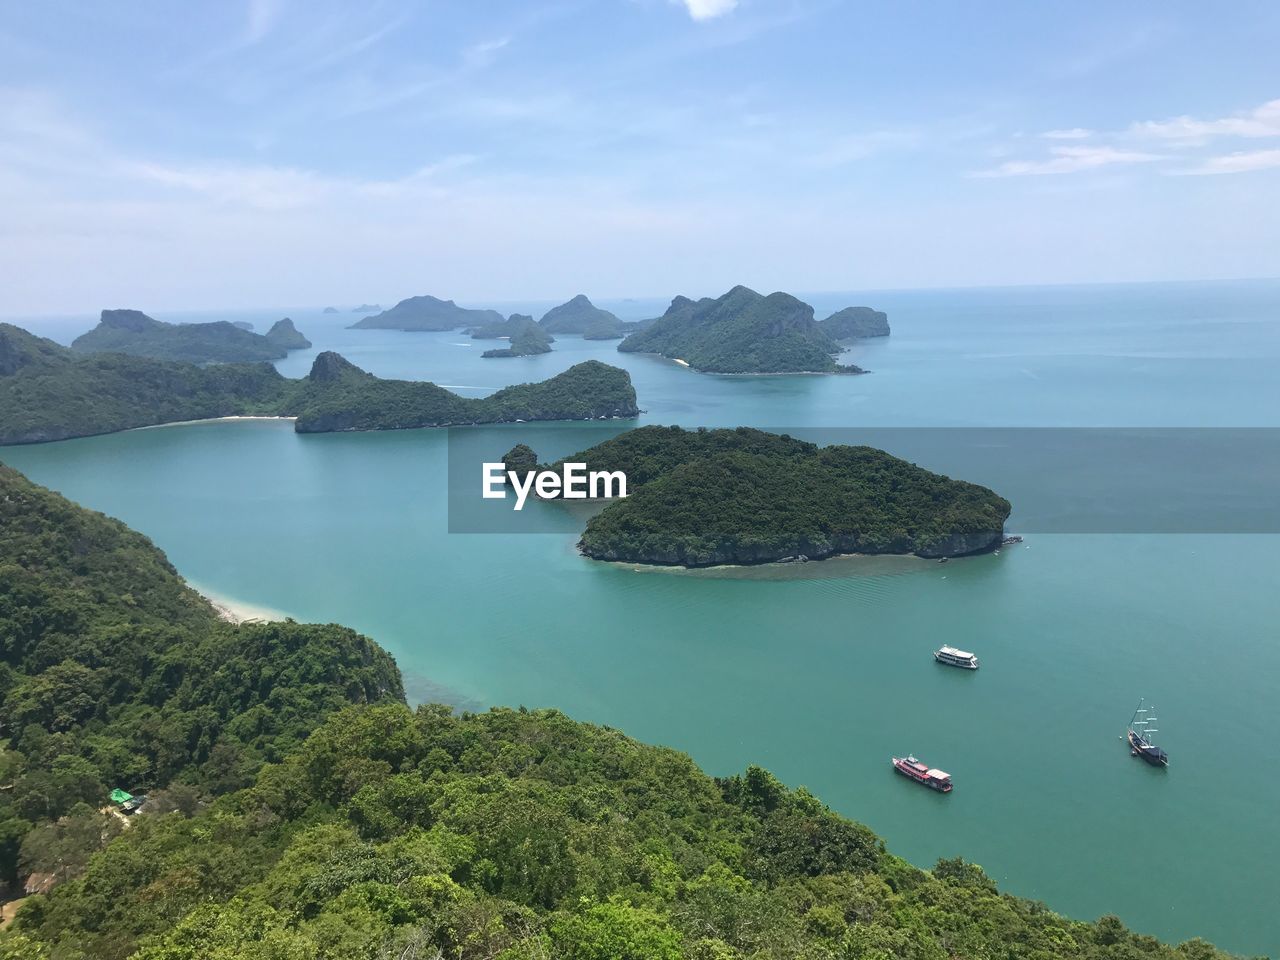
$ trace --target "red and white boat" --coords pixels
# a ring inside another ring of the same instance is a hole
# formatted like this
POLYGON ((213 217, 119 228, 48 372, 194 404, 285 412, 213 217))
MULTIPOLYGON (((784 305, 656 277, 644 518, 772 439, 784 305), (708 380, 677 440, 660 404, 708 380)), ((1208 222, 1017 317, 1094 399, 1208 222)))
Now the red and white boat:
POLYGON ((952 779, 949 774, 941 770, 930 767, 913 756, 909 756, 905 758, 893 757, 892 763, 895 769, 906 777, 940 792, 950 792, 953 787, 952 779))

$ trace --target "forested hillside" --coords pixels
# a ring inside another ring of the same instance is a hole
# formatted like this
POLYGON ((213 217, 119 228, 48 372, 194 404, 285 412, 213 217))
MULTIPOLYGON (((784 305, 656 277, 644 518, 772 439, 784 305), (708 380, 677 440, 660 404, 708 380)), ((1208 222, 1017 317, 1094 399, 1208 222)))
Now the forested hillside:
POLYGON ((212 795, 248 785, 263 762, 279 760, 338 705, 403 698, 398 670, 388 654, 348 628, 284 623, 235 626, 220 622, 210 604, 188 587, 149 540, 115 520, 83 509, 0 465, 0 787, 0 883, 14 889, 27 874, 50 872, 60 859, 83 857, 89 850, 54 849, 52 863, 38 853, 50 840, 45 825, 64 817, 90 824, 114 786, 135 792, 181 783, 212 795))
POLYGON ((37 857, 53 889, 28 898, 0 939, 3 960, 383 960, 953 960, 1215 960, 1226 957, 1198 940, 1175 948, 1129 932, 1112 916, 1090 923, 1067 920, 1040 904, 1000 893, 979 867, 954 858, 923 872, 890 854, 869 829, 838 816, 803 789, 790 790, 761 768, 714 780, 680 752, 636 743, 615 730, 575 722, 556 712, 507 709, 457 716, 441 705, 407 709, 394 664, 375 644, 343 628, 284 624, 234 628, 221 624, 145 538, 2 469, 0 477, 0 633, 3 638, 3 815, 8 869, 37 857), (96 812, 114 782, 165 789, 125 827, 96 812))

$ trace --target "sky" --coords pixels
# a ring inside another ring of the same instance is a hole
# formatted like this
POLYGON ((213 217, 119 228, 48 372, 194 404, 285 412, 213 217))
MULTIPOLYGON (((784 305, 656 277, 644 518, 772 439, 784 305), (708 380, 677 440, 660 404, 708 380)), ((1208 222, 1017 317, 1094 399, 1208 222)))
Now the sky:
POLYGON ((807 291, 1280 276, 1280 3, 1258 2, 860 2, 825 0, 235 0, 134 3, 7 3, 0 18, 0 315, 12 317, 126 307, 155 310, 388 303, 425 292, 466 302, 719 294, 732 286, 807 291))

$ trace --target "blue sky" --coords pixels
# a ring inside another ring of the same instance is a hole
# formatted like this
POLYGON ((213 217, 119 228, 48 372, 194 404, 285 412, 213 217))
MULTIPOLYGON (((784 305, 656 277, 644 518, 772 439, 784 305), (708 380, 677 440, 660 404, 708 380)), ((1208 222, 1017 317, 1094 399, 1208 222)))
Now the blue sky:
POLYGON ((832 0, 557 0, 346 3, 327 0, 228 0, 219 3, 8 3, 0 23, 0 314, 52 313, 120 306, 161 309, 387 302, 422 292, 468 300, 716 294, 734 284, 802 291, 1280 275, 1280 5, 1271 2, 843 3, 832 0))

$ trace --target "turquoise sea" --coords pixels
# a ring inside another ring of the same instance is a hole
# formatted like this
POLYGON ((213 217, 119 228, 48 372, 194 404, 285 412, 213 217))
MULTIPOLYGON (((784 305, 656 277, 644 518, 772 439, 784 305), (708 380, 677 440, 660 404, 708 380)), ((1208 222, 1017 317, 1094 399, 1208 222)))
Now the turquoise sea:
MULTIPOLYGON (((250 421, 165 427, 40 446, 0 449, 0 459, 42 483, 148 533, 191 581, 213 594, 310 620, 347 622, 374 637, 397 657, 414 696, 473 708, 493 704, 546 706, 684 750, 716 775, 760 763, 883 834, 892 849, 923 866, 956 854, 981 863, 1003 888, 1083 919, 1114 911, 1135 929, 1175 941, 1199 934, 1241 954, 1280 953, 1280 829, 1276 824, 1280 763, 1273 690, 1280 670, 1278 537, 1262 535, 1036 535, 998 554, 940 564, 900 558, 856 559, 736 572, 643 572, 577 557, 571 535, 451 535, 446 531, 446 431, 297 436, 286 422, 250 421), (1129 757, 1120 737, 1139 696, 1155 702, 1171 768, 1157 771, 1129 757), (940 797, 891 774, 889 756, 909 751, 953 773, 956 791, 940 797), (975 674, 935 666, 929 653, 943 642, 978 651, 984 666, 975 674)), ((356 316, 301 309, 155 315, 167 320, 248 319, 259 327, 288 314, 316 345, 278 364, 289 375, 302 375, 319 349, 334 349, 379 375, 432 380, 472 396, 547 376, 592 356, 630 370, 647 423, 835 428, 914 426, 1280 426, 1280 281, 810 294, 819 314, 855 302, 888 310, 894 335, 855 347, 849 359, 873 371, 868 377, 713 377, 566 336, 544 357, 481 361, 481 347, 461 335, 344 330, 356 316)), ((533 425, 475 429, 501 451, 518 437, 542 453, 564 443, 565 428, 533 425)), ((92 325, 94 317, 13 320, 64 342, 92 325)), ((599 302, 629 319, 661 312, 660 300, 599 302)), ((550 304, 473 304, 537 313, 550 304)))

